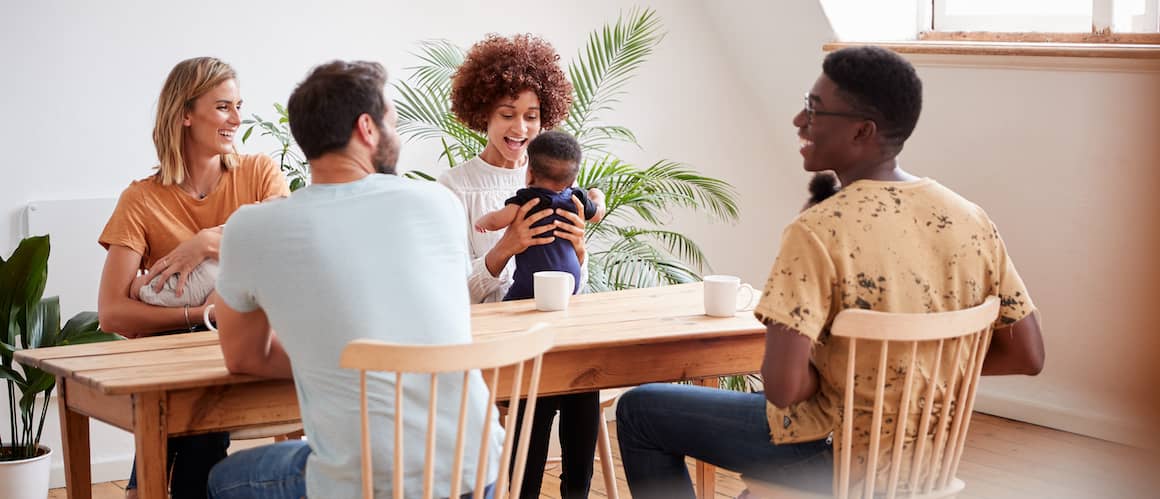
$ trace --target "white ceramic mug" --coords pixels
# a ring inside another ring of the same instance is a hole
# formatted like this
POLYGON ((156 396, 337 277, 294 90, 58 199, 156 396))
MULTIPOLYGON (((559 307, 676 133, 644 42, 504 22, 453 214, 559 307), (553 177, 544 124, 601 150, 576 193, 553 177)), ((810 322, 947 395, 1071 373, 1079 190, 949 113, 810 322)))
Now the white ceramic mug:
POLYGON ((533 292, 537 310, 544 311, 558 311, 567 309, 570 297, 575 289, 575 278, 571 273, 556 271, 540 271, 533 274, 534 287, 533 292))
POLYGON ((215 304, 210 304, 204 309, 203 316, 203 322, 208 329, 212 331, 217 332, 218 330, 215 326, 210 319, 210 313, 213 308, 215 308, 215 304))
POLYGON ((704 306, 706 315, 717 317, 733 317, 738 310, 751 310, 755 305, 755 298, 759 297, 758 293, 751 285, 741 283, 739 277, 726 275, 711 275, 703 277, 704 295, 704 306), (739 305, 741 291, 746 293, 743 305, 739 305))

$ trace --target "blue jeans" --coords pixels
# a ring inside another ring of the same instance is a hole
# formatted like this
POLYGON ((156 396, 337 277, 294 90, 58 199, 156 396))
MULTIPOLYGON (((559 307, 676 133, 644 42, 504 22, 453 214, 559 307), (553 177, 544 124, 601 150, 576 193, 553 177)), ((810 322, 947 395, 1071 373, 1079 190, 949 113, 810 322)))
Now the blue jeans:
POLYGON ((828 494, 831 489, 833 452, 826 440, 780 445, 771 444, 764 394, 758 393, 743 393, 696 386, 668 384, 651 384, 632 389, 620 397, 617 412, 617 430, 621 455, 632 496, 636 499, 665 498, 694 498, 694 492, 685 462, 687 456, 755 478, 828 494))
MULTIPOLYGON (((311 451, 306 441, 291 440, 237 452, 219 463, 210 473, 208 498, 213 499, 298 499, 306 497, 305 467, 311 451)), ((494 483, 485 489, 485 499, 492 499, 494 483)), ((467 499, 471 497, 470 492, 460 497, 467 499)))

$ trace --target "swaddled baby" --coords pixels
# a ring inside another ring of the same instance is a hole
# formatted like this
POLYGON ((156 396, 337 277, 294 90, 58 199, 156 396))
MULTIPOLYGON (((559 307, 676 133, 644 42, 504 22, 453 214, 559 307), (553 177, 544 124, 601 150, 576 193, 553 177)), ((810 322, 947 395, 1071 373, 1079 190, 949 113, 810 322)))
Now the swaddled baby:
MULTIPOLYGON (((190 271, 185 284, 185 288, 180 298, 176 293, 176 288, 179 278, 176 274, 170 275, 160 291, 153 291, 153 285, 157 278, 151 279, 139 289, 138 299, 143 302, 151 305, 169 307, 196 307, 204 304, 210 294, 214 291, 219 268, 217 260, 205 260, 190 271)), ((261 201, 262 203, 277 199, 285 198, 285 196, 274 196, 261 201)))
POLYGON ((181 296, 176 296, 176 288, 179 276, 175 274, 169 276, 164 285, 160 291, 154 291, 153 287, 156 277, 140 287, 139 291, 139 300, 150 305, 169 307, 181 307, 185 306, 194 307, 203 305, 208 297, 214 290, 218 273, 218 262, 214 260, 205 260, 190 271, 185 283, 185 287, 181 296))

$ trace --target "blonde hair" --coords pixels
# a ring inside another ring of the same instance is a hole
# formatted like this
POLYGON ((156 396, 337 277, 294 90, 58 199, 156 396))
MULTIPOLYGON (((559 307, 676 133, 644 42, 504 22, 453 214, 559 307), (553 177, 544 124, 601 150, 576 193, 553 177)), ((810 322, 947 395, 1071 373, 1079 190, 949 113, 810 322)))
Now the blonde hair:
MULTIPOLYGON (((196 99, 227 80, 236 79, 236 74, 232 67, 218 59, 210 57, 199 57, 181 61, 170 72, 161 91, 158 102, 153 138, 159 161, 158 175, 163 186, 174 185, 183 183, 187 174, 183 145, 185 130, 183 123, 184 115, 192 110, 196 99)), ((233 168, 236 164, 236 154, 222 154, 222 163, 228 168, 233 168)))

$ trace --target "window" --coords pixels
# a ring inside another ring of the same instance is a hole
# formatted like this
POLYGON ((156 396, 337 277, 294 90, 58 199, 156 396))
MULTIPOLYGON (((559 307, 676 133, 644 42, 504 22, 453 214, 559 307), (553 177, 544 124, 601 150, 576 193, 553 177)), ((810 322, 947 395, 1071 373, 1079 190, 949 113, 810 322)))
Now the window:
POLYGON ((1099 36, 1110 36, 1114 34, 1157 33, 1160 26, 1160 11, 1157 0, 933 0, 930 32, 960 31, 973 32, 1008 32, 1025 33, 1030 32, 1088 34, 1099 36))

